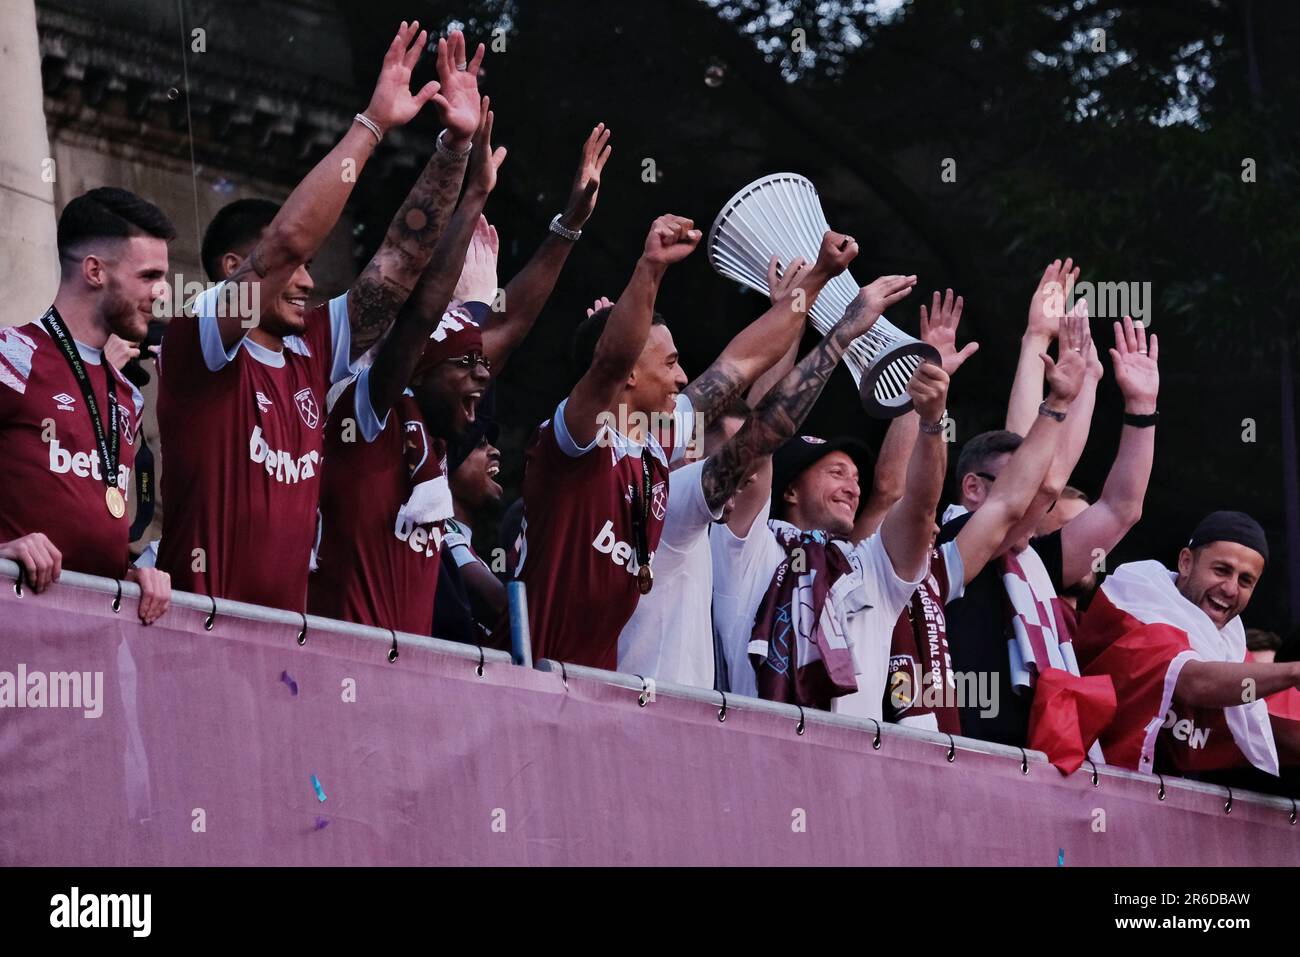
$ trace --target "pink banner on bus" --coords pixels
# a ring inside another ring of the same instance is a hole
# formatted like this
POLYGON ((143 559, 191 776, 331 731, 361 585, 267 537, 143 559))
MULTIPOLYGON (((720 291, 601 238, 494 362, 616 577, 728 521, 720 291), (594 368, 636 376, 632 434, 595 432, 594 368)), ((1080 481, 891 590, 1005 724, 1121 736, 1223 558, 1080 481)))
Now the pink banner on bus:
POLYGON ((477 655, 400 642, 395 662, 386 639, 313 627, 300 646, 298 624, 273 624, 220 613, 206 631, 207 612, 175 606, 157 626, 139 627, 129 595, 115 614, 110 594, 68 585, 18 597, 7 580, 0 594, 0 865, 283 865, 446 864, 505 865, 954 865, 1293 865, 1300 862, 1300 826, 1290 826, 1287 803, 1238 797, 1229 815, 1221 792, 1169 784, 1162 802, 1154 778, 1103 774, 1096 788, 1088 766, 1066 779, 1035 755, 1024 775, 1019 758, 958 749, 949 763, 947 742, 886 729, 876 750, 874 730, 809 719, 798 735, 796 714, 753 709, 734 699, 720 722, 720 703, 659 693, 641 707, 638 692, 605 680, 517 668, 489 654, 480 677, 477 655))

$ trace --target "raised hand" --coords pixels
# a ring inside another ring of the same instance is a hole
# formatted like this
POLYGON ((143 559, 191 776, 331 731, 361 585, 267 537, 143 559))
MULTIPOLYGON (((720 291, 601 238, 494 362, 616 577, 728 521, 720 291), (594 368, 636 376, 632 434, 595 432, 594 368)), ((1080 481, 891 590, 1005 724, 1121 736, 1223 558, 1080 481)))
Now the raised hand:
POLYGON ((600 310, 607 308, 611 308, 615 303, 607 297, 602 296, 596 299, 591 307, 587 308, 586 313, 587 317, 590 317, 600 310))
POLYGON ((1135 322, 1127 315, 1122 323, 1114 322, 1115 347, 1110 350, 1116 381, 1125 400, 1125 411, 1136 414, 1150 414, 1155 412, 1159 386, 1158 359, 1158 341, 1154 334, 1148 338, 1143 324, 1135 322))
POLYGON ((946 406, 949 383, 949 375, 938 365, 927 361, 921 363, 913 373, 907 385, 907 391, 913 401, 913 407, 923 423, 935 423, 943 418, 946 406))
POLYGON ((409 89, 412 73, 427 42, 427 32, 418 30, 419 22, 403 22, 384 58, 380 73, 365 115, 380 127, 382 132, 404 125, 416 116, 424 105, 439 92, 439 82, 431 81, 413 95, 409 89))
POLYGON ((954 297, 952 289, 947 289, 942 299, 938 291, 934 292, 929 312, 924 304, 920 306, 920 323, 921 339, 939 350, 943 370, 950 376, 955 373, 965 361, 979 349, 979 342, 970 342, 958 352, 956 345, 956 334, 964 304, 963 296, 954 297))
POLYGON ((774 253, 769 262, 767 272, 767 278, 770 301, 774 304, 789 294, 791 290, 808 271, 811 267, 803 257, 797 257, 783 268, 778 257, 774 253))
POLYGON ((830 230, 823 235, 813 270, 813 275, 824 283, 844 272, 859 252, 859 246, 853 237, 830 230))
POLYGON ((878 317, 889 307, 909 295, 916 282, 917 276, 888 275, 880 277, 859 292, 859 296, 863 297, 867 309, 878 317))
POLYGON ((695 229, 691 219, 670 214, 666 214, 657 218, 652 225, 644 247, 643 259, 652 264, 665 267, 683 260, 692 253, 702 238, 701 230, 695 229))
POLYGON ((880 277, 867 287, 862 287, 845 311, 844 315, 837 326, 853 339, 868 332, 884 310, 907 296, 916 282, 916 276, 893 276, 880 277))
POLYGON ((480 116, 480 97, 477 80, 486 49, 480 42, 471 60, 466 60, 466 42, 462 31, 452 31, 447 37, 439 39, 436 53, 440 90, 432 99, 441 121, 448 131, 446 144, 450 149, 461 151, 469 143, 479 124, 480 116))
POLYGON ((462 302, 472 302, 493 303, 498 288, 497 267, 499 240, 495 228, 480 214, 466 252, 465 263, 453 294, 452 299, 462 302))
POLYGON ((611 132, 602 122, 591 131, 583 146, 580 162, 560 224, 571 230, 581 230, 594 211, 600 184, 601 173, 613 150, 609 143, 611 132))
POLYGON ((1026 334, 1033 337, 1049 339, 1057 337, 1061 320, 1065 312, 1064 303, 1070 294, 1080 271, 1069 257, 1063 262, 1055 259, 1045 270, 1031 300, 1029 308, 1026 334))
POLYGON ((1072 402, 1081 389, 1087 366, 1087 354, 1092 345, 1086 314, 1081 316, 1078 310, 1072 310, 1061 322, 1058 339, 1058 358, 1054 361, 1044 351, 1040 356, 1044 364, 1044 375, 1049 388, 1049 399, 1060 412, 1072 402))
POLYGON ((494 121, 494 114, 490 109, 490 97, 484 96, 481 101, 469 164, 468 175, 468 188, 478 190, 486 195, 495 188, 498 170, 506 157, 507 151, 505 147, 491 148, 491 138, 494 121))

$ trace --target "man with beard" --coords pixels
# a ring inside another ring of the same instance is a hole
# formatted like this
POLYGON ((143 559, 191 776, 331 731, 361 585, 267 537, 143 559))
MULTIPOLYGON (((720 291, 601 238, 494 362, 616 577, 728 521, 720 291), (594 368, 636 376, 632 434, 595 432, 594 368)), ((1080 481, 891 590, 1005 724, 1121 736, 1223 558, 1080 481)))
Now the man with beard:
POLYGON ((1269 775, 1278 775, 1281 765, 1300 765, 1300 721, 1272 713, 1265 697, 1300 685, 1300 663, 1248 662, 1241 619, 1269 559, 1265 532, 1252 517, 1237 511, 1217 511, 1202 519, 1179 554, 1176 572, 1153 560, 1123 564, 1102 583, 1081 623, 1074 642, 1085 675, 1109 675, 1115 686, 1119 712, 1100 736, 1107 762, 1136 770, 1196 775, 1251 766, 1269 775))
POLYGON ((98 188, 71 200, 60 217, 56 236, 61 272, 57 298, 42 318, 24 325, 0 329, 0 434, 5 452, 0 458, 0 485, 11 492, 0 515, 0 556, 18 561, 37 592, 58 578, 62 568, 136 582, 141 586, 140 619, 147 625, 164 613, 170 600, 170 577, 154 569, 128 569, 129 528, 126 499, 143 401, 138 391, 105 359, 103 351, 112 333, 126 340, 143 340, 157 298, 165 293, 169 242, 176 232, 159 208, 124 189, 98 188))
POLYGON ((370 365, 343 390, 332 410, 325 431, 325 465, 320 503, 321 531, 316 570, 310 581, 309 609, 314 614, 417 634, 428 634, 433 620, 444 521, 453 515, 446 471, 446 444, 465 434, 474 422, 478 403, 489 380, 491 361, 484 353, 483 331, 466 304, 446 310, 463 268, 466 252, 506 151, 490 147, 493 116, 484 98, 474 139, 470 181, 426 272, 370 365))
POLYGON ((388 49, 372 98, 334 149, 297 186, 281 208, 260 201, 235 203, 217 215, 204 240, 204 267, 222 283, 197 297, 193 316, 169 322, 160 359, 159 420, 165 468, 166 519, 157 562, 185 590, 299 611, 304 607, 319 491, 325 396, 331 384, 347 376, 349 361, 381 334, 419 278, 455 202, 480 109, 476 78, 484 47, 466 64, 463 35, 456 33, 438 43, 438 82, 411 93, 409 79, 427 39, 416 23, 403 24, 388 49), (382 246, 347 295, 310 310, 304 307, 313 285, 307 265, 337 221, 364 164, 387 132, 408 123, 432 100, 444 126, 434 156, 396 216, 382 246))

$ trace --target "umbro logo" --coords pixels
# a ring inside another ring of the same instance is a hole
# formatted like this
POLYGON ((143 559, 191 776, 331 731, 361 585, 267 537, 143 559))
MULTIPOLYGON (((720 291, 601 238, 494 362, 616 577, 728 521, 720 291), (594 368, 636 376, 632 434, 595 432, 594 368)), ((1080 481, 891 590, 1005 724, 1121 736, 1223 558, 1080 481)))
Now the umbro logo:
POLYGON ((76 411, 73 405, 75 398, 65 393, 60 393, 53 396, 57 404, 56 408, 59 410, 72 411, 76 411))
POLYGON ((261 391, 257 391, 255 395, 259 411, 264 414, 270 409, 272 403, 261 391))

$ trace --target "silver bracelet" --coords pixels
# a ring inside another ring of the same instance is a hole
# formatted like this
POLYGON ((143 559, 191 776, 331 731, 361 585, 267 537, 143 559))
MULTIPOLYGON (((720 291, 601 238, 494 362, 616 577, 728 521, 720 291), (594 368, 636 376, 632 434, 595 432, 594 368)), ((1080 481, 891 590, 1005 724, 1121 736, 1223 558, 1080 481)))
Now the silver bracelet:
POLYGON ((559 236, 567 240, 574 242, 579 241, 583 231, 570 229, 564 226, 560 222, 563 213, 554 216, 549 225, 549 230, 559 236))
POLYGON ((363 113, 357 113, 354 117, 354 121, 358 122, 370 131, 375 136, 377 143, 382 142, 382 132, 379 126, 372 120, 363 113))
POLYGON ((469 154, 472 148, 472 142, 463 149, 458 151, 450 148, 444 143, 443 138, 448 131, 445 129, 438 134, 436 141, 436 147, 437 151, 445 155, 456 158, 464 158, 469 154))
POLYGON ((942 433, 943 429, 943 418, 933 423, 927 423, 923 422, 919 423, 919 430, 923 433, 933 435, 942 433))

